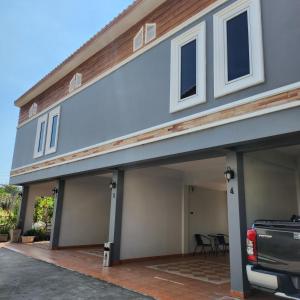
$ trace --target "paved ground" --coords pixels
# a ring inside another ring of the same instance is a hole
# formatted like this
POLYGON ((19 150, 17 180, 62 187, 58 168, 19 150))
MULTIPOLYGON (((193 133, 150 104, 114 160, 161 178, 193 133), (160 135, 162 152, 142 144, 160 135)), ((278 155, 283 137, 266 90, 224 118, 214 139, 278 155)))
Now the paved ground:
POLYGON ((74 299, 78 300, 83 299, 103 299, 116 300, 120 299, 124 300, 129 299, 138 300, 153 299, 99 280, 46 263, 2 248, 0 251, 0 299, 10 300, 37 300, 44 299, 58 300, 62 299, 65 300, 74 299))

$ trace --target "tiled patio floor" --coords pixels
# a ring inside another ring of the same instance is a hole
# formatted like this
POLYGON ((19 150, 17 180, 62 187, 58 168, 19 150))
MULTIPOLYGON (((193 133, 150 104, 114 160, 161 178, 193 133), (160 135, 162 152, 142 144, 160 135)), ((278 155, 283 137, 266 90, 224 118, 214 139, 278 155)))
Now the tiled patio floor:
MULTIPOLYGON (((130 263, 126 263, 110 268, 103 268, 101 264, 103 258, 99 255, 94 255, 100 252, 94 248, 89 249, 75 249, 49 250, 42 247, 31 246, 22 244, 13 244, 7 243, 5 247, 31 257, 38 259, 100 279, 107 281, 131 290, 163 300, 186 300, 219 299, 225 300, 234 299, 229 297, 229 291, 230 287, 228 283, 222 284, 213 284, 198 280, 164 272, 151 268, 148 266, 186 261, 193 260, 193 257, 182 258, 154 259, 147 261, 130 263)), ((258 294, 248 299, 259 300, 264 300, 279 299, 260 294, 258 294)), ((226 258, 220 256, 218 257, 207 257, 206 259, 211 260, 215 263, 226 263, 226 258)))

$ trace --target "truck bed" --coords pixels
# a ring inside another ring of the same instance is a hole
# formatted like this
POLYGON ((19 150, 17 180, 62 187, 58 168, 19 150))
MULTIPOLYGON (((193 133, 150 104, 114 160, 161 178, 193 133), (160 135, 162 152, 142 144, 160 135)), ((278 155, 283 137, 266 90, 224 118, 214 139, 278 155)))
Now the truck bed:
POLYGON ((261 220, 254 223, 254 227, 257 233, 257 244, 258 260, 257 265, 265 269, 289 273, 290 274, 300 275, 300 222, 283 221, 261 220))

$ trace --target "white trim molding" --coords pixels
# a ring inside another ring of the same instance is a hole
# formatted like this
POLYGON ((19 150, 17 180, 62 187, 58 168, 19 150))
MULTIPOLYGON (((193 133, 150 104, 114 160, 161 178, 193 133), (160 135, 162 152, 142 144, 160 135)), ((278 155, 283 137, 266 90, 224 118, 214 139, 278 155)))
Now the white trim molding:
POLYGON ((56 108, 49 112, 48 125, 47 130, 47 134, 45 151, 45 155, 52 154, 50 153, 55 153, 57 149, 58 137, 59 128, 60 112, 60 106, 56 107, 56 108), (56 121, 56 125, 54 129, 53 125, 54 124, 53 122, 55 117, 57 118, 56 121), (52 141, 52 136, 54 139, 54 143, 55 144, 51 145, 52 141), (54 137, 53 134, 53 130, 55 130, 54 137))
POLYGON ((38 119, 36 133, 34 149, 34 153, 33 157, 36 158, 38 158, 44 155, 45 144, 47 128, 47 122, 48 114, 45 114, 38 119))
POLYGON ((206 27, 205 22, 203 22, 185 32, 171 41, 171 54, 170 77, 170 112, 173 113, 187 108, 202 103, 206 102, 206 33, 206 27), (185 98, 181 99, 181 51, 182 47, 193 41, 196 41, 196 94, 185 98))
POLYGON ((238 0, 215 14, 213 18, 214 28, 214 96, 216 98, 244 89, 258 84, 264 82, 265 78, 264 73, 263 45, 262 36, 261 7, 260 0, 238 0), (227 47, 227 22, 247 11, 249 42, 249 56, 250 72, 249 74, 231 81, 228 81, 228 70, 227 47))
MULTIPOLYGON (((260 100, 265 98, 272 97, 277 95, 295 90, 300 88, 300 82, 295 82, 295 83, 287 85, 271 90, 242 99, 191 115, 168 122, 142 130, 118 137, 92 145, 69 152, 65 153, 34 163, 25 165, 12 169, 11 172, 15 172, 24 168, 35 166, 41 163, 46 163, 52 160, 61 158, 68 155, 72 155, 83 151, 87 151, 90 149, 107 144, 130 138, 172 125, 176 125, 178 123, 189 121, 223 111, 260 100)), ((162 140, 178 136, 219 126, 259 116, 300 106, 300 98, 296 101, 292 102, 253 112, 246 113, 242 115, 225 119, 202 125, 183 131, 173 133, 160 137, 155 137, 151 139, 143 140, 133 144, 125 145, 103 152, 100 154, 94 154, 70 160, 67 162, 60 162, 28 171, 13 175, 10 177, 14 177, 44 169, 53 167, 98 156, 103 154, 110 153, 162 140)))

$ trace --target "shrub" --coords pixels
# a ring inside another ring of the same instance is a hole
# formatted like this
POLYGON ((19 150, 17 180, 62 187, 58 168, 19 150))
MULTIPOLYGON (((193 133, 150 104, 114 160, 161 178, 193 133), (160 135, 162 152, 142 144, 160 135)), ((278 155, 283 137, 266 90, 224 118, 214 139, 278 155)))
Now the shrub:
POLYGON ((49 236, 45 230, 41 230, 31 229, 27 231, 22 235, 25 236, 35 236, 35 241, 42 241, 49 240, 49 236))
POLYGON ((5 224, 6 225, 0 225, 0 234, 9 234, 10 227, 9 226, 5 224))

